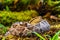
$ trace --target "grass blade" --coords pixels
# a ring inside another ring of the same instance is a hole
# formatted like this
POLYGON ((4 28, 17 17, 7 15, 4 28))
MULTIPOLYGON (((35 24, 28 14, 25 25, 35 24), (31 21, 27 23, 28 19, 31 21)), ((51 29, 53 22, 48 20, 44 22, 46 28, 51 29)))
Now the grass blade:
POLYGON ((33 33, 36 35, 41 39, 44 40, 46 39, 44 38, 39 34, 36 32, 33 33))
POLYGON ((52 40, 58 40, 58 39, 60 32, 59 30, 53 37, 52 40))

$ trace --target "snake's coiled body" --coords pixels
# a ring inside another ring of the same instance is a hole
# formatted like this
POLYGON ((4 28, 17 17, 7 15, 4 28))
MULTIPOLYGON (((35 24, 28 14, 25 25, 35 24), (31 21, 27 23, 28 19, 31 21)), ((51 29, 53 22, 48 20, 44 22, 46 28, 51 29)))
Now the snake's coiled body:
POLYGON ((5 35, 6 35, 10 34, 19 36, 19 35, 23 36, 27 36, 27 35, 32 33, 33 32, 43 33, 44 32, 49 31, 50 27, 49 23, 45 20, 43 20, 40 16, 34 19, 28 23, 29 22, 17 22, 13 24, 12 25, 10 29, 5 35))

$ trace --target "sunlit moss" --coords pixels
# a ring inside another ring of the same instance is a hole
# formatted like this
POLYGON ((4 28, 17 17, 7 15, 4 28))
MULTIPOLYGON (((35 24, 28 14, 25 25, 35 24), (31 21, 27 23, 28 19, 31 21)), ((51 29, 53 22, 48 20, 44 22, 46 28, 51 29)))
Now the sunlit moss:
POLYGON ((36 11, 32 10, 29 11, 29 10, 26 11, 16 12, 4 11, 0 11, 0 23, 4 24, 5 25, 10 25, 14 22, 21 21, 28 21, 32 18, 38 16, 38 13, 36 11))

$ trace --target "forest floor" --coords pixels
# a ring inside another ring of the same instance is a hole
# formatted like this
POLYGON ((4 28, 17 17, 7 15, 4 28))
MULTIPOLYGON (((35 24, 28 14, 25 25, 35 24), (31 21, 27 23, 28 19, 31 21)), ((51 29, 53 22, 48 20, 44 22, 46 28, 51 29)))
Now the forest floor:
MULTIPOLYGON (((37 36, 35 37, 30 36, 32 37, 19 37, 11 35, 9 35, 6 37, 5 37, 1 35, 0 34, 0 39, 3 40, 39 40, 39 39, 37 36)), ((48 35, 52 36, 57 32, 58 32, 59 29, 60 31, 60 22, 56 23, 56 22, 52 24, 50 29, 51 30, 47 32, 42 35, 44 38, 44 35, 48 34, 48 35)), ((45 36, 46 40, 48 40, 47 36, 46 38, 45 36)))

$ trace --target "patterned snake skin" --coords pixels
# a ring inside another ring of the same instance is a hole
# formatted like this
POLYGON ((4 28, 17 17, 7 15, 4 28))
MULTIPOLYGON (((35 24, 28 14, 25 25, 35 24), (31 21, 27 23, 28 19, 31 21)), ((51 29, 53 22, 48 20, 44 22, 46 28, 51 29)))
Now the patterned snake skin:
POLYGON ((38 18, 35 18, 35 19, 30 22, 32 23, 28 22, 30 23, 26 22, 17 22, 13 24, 12 25, 9 31, 7 32, 6 32, 5 36, 10 34, 18 36, 22 35, 20 36, 27 36, 27 35, 32 33, 33 32, 43 33, 44 32, 49 31, 50 27, 49 23, 45 20, 42 19, 41 21, 39 16, 38 18), (38 20, 36 22, 36 19, 40 19, 38 20), (33 25, 33 21, 35 21, 34 23, 33 25), (40 20, 40 21, 39 22, 39 20, 40 20))

